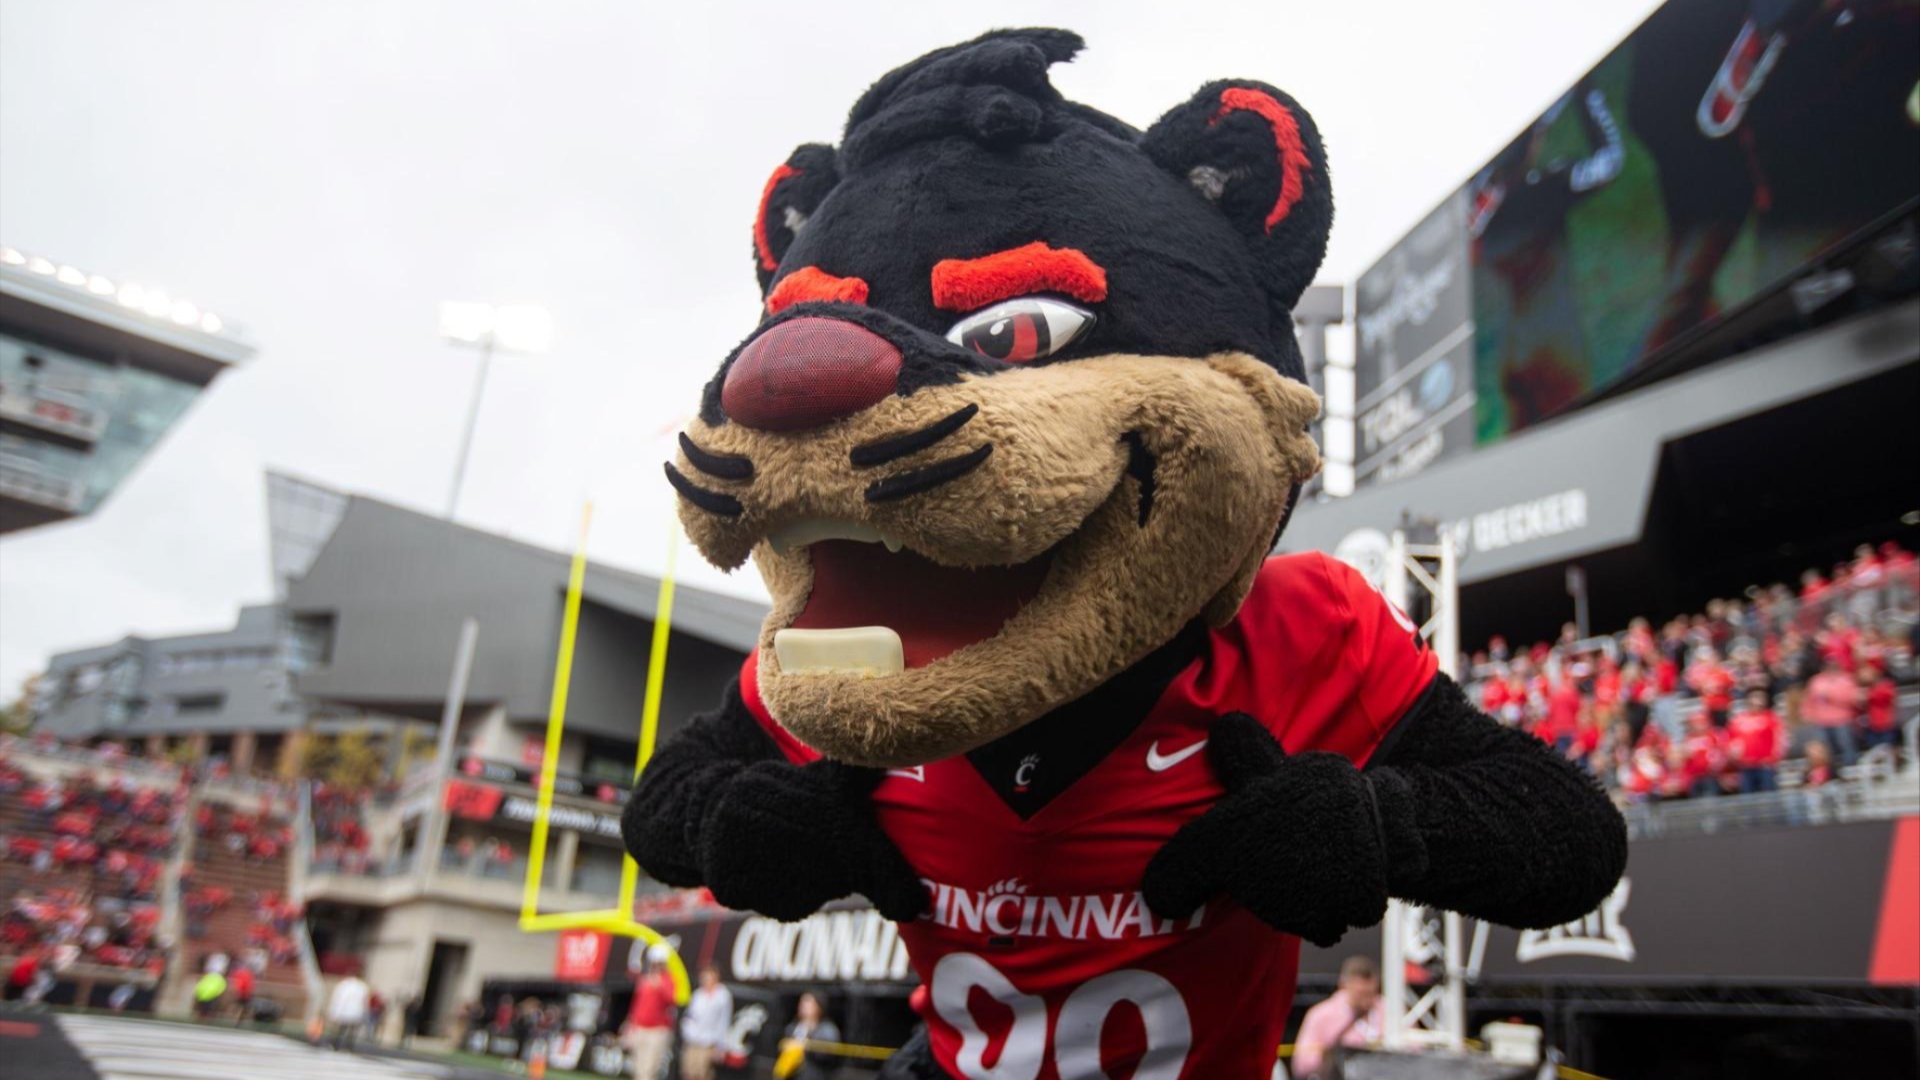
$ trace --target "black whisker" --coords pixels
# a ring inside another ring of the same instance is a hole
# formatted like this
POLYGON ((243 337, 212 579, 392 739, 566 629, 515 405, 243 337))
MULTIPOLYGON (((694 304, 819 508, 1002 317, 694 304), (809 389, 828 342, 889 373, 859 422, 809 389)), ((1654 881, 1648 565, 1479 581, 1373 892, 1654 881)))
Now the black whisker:
POLYGON ((739 517, 744 511, 744 507, 738 499, 722 493, 710 491, 695 484, 682 475, 670 461, 664 465, 668 480, 678 493, 698 507, 716 515, 727 517, 739 517))
POLYGON ((754 468, 750 459, 742 456, 715 453, 701 448, 683 432, 678 435, 680 447, 691 464, 704 473, 718 478, 730 480, 748 480, 754 476, 754 468))
POLYGON ((979 411, 978 404, 970 404, 918 430, 890 436, 854 447, 849 454, 851 464, 856 468, 867 468, 884 464, 934 445, 969 422, 979 411))
POLYGON ((1138 510, 1138 524, 1144 528, 1150 515, 1155 494, 1157 458, 1145 445, 1143 438, 1138 431, 1127 431, 1120 438, 1129 448, 1129 458, 1126 468, 1127 474, 1135 478, 1139 487, 1138 510))
POLYGON ((961 456, 945 459, 927 466, 880 479, 869 485, 864 493, 867 501, 876 503, 892 501, 937 487, 967 474, 987 460, 993 450, 993 444, 989 443, 961 456))

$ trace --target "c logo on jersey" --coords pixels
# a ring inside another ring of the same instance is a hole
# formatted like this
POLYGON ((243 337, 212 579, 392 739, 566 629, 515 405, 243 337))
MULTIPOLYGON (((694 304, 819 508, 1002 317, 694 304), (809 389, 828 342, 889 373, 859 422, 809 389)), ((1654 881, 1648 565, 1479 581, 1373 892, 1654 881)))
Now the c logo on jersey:
POLYGON ((1034 771, 1038 765, 1039 759, 1038 755, 1028 755, 1023 758, 1014 775, 1015 792, 1024 793, 1029 789, 1034 771))

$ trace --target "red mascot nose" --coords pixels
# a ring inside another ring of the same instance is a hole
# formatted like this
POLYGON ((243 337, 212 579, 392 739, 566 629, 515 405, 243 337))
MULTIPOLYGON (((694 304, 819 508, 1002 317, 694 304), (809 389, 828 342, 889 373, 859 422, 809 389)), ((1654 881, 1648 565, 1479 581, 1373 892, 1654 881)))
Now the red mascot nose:
POLYGON ((838 319, 811 316, 792 319, 771 328, 754 339, 736 357, 723 384, 721 403, 726 416, 754 430, 791 431, 817 427, 867 408, 895 392, 903 360, 901 352, 884 338, 858 325, 838 319))

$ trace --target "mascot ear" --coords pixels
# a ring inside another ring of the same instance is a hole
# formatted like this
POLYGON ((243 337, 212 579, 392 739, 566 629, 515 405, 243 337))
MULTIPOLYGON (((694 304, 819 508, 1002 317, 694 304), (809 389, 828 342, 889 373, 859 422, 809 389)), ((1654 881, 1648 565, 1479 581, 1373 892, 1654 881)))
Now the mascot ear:
POLYGON ((1244 79, 1209 83, 1187 101, 1169 111, 1146 132, 1141 146, 1156 163, 1188 182, 1219 209, 1248 240, 1266 274, 1266 283, 1277 305, 1290 311, 1317 271, 1325 253, 1333 209, 1324 149, 1311 118, 1289 95, 1265 84, 1244 79))
POLYGON ((805 144, 794 151, 783 165, 775 170, 765 185, 753 227, 755 268, 761 288, 765 291, 786 252, 805 223, 839 180, 834 148, 820 144, 805 144))

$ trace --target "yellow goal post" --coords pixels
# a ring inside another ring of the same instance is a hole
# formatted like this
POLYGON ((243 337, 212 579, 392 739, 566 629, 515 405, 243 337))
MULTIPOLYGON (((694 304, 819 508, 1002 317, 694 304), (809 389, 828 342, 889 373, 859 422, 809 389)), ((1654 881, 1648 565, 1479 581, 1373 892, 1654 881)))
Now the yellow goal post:
MULTIPOLYGON (((668 951, 668 965, 678 1004, 686 1004, 691 989, 686 967, 677 950, 658 933, 632 918, 639 868, 631 855, 624 854, 618 902, 615 908, 572 912, 539 912, 539 904, 553 800, 587 560, 587 536, 593 510, 591 500, 582 509, 579 538, 570 567, 552 689, 525 882, 518 925, 527 934, 580 928, 639 939, 649 947, 664 946, 668 951)), ((666 564, 659 583, 637 754, 633 776, 636 782, 654 751, 669 639, 679 535, 678 522, 670 520, 666 564)))

